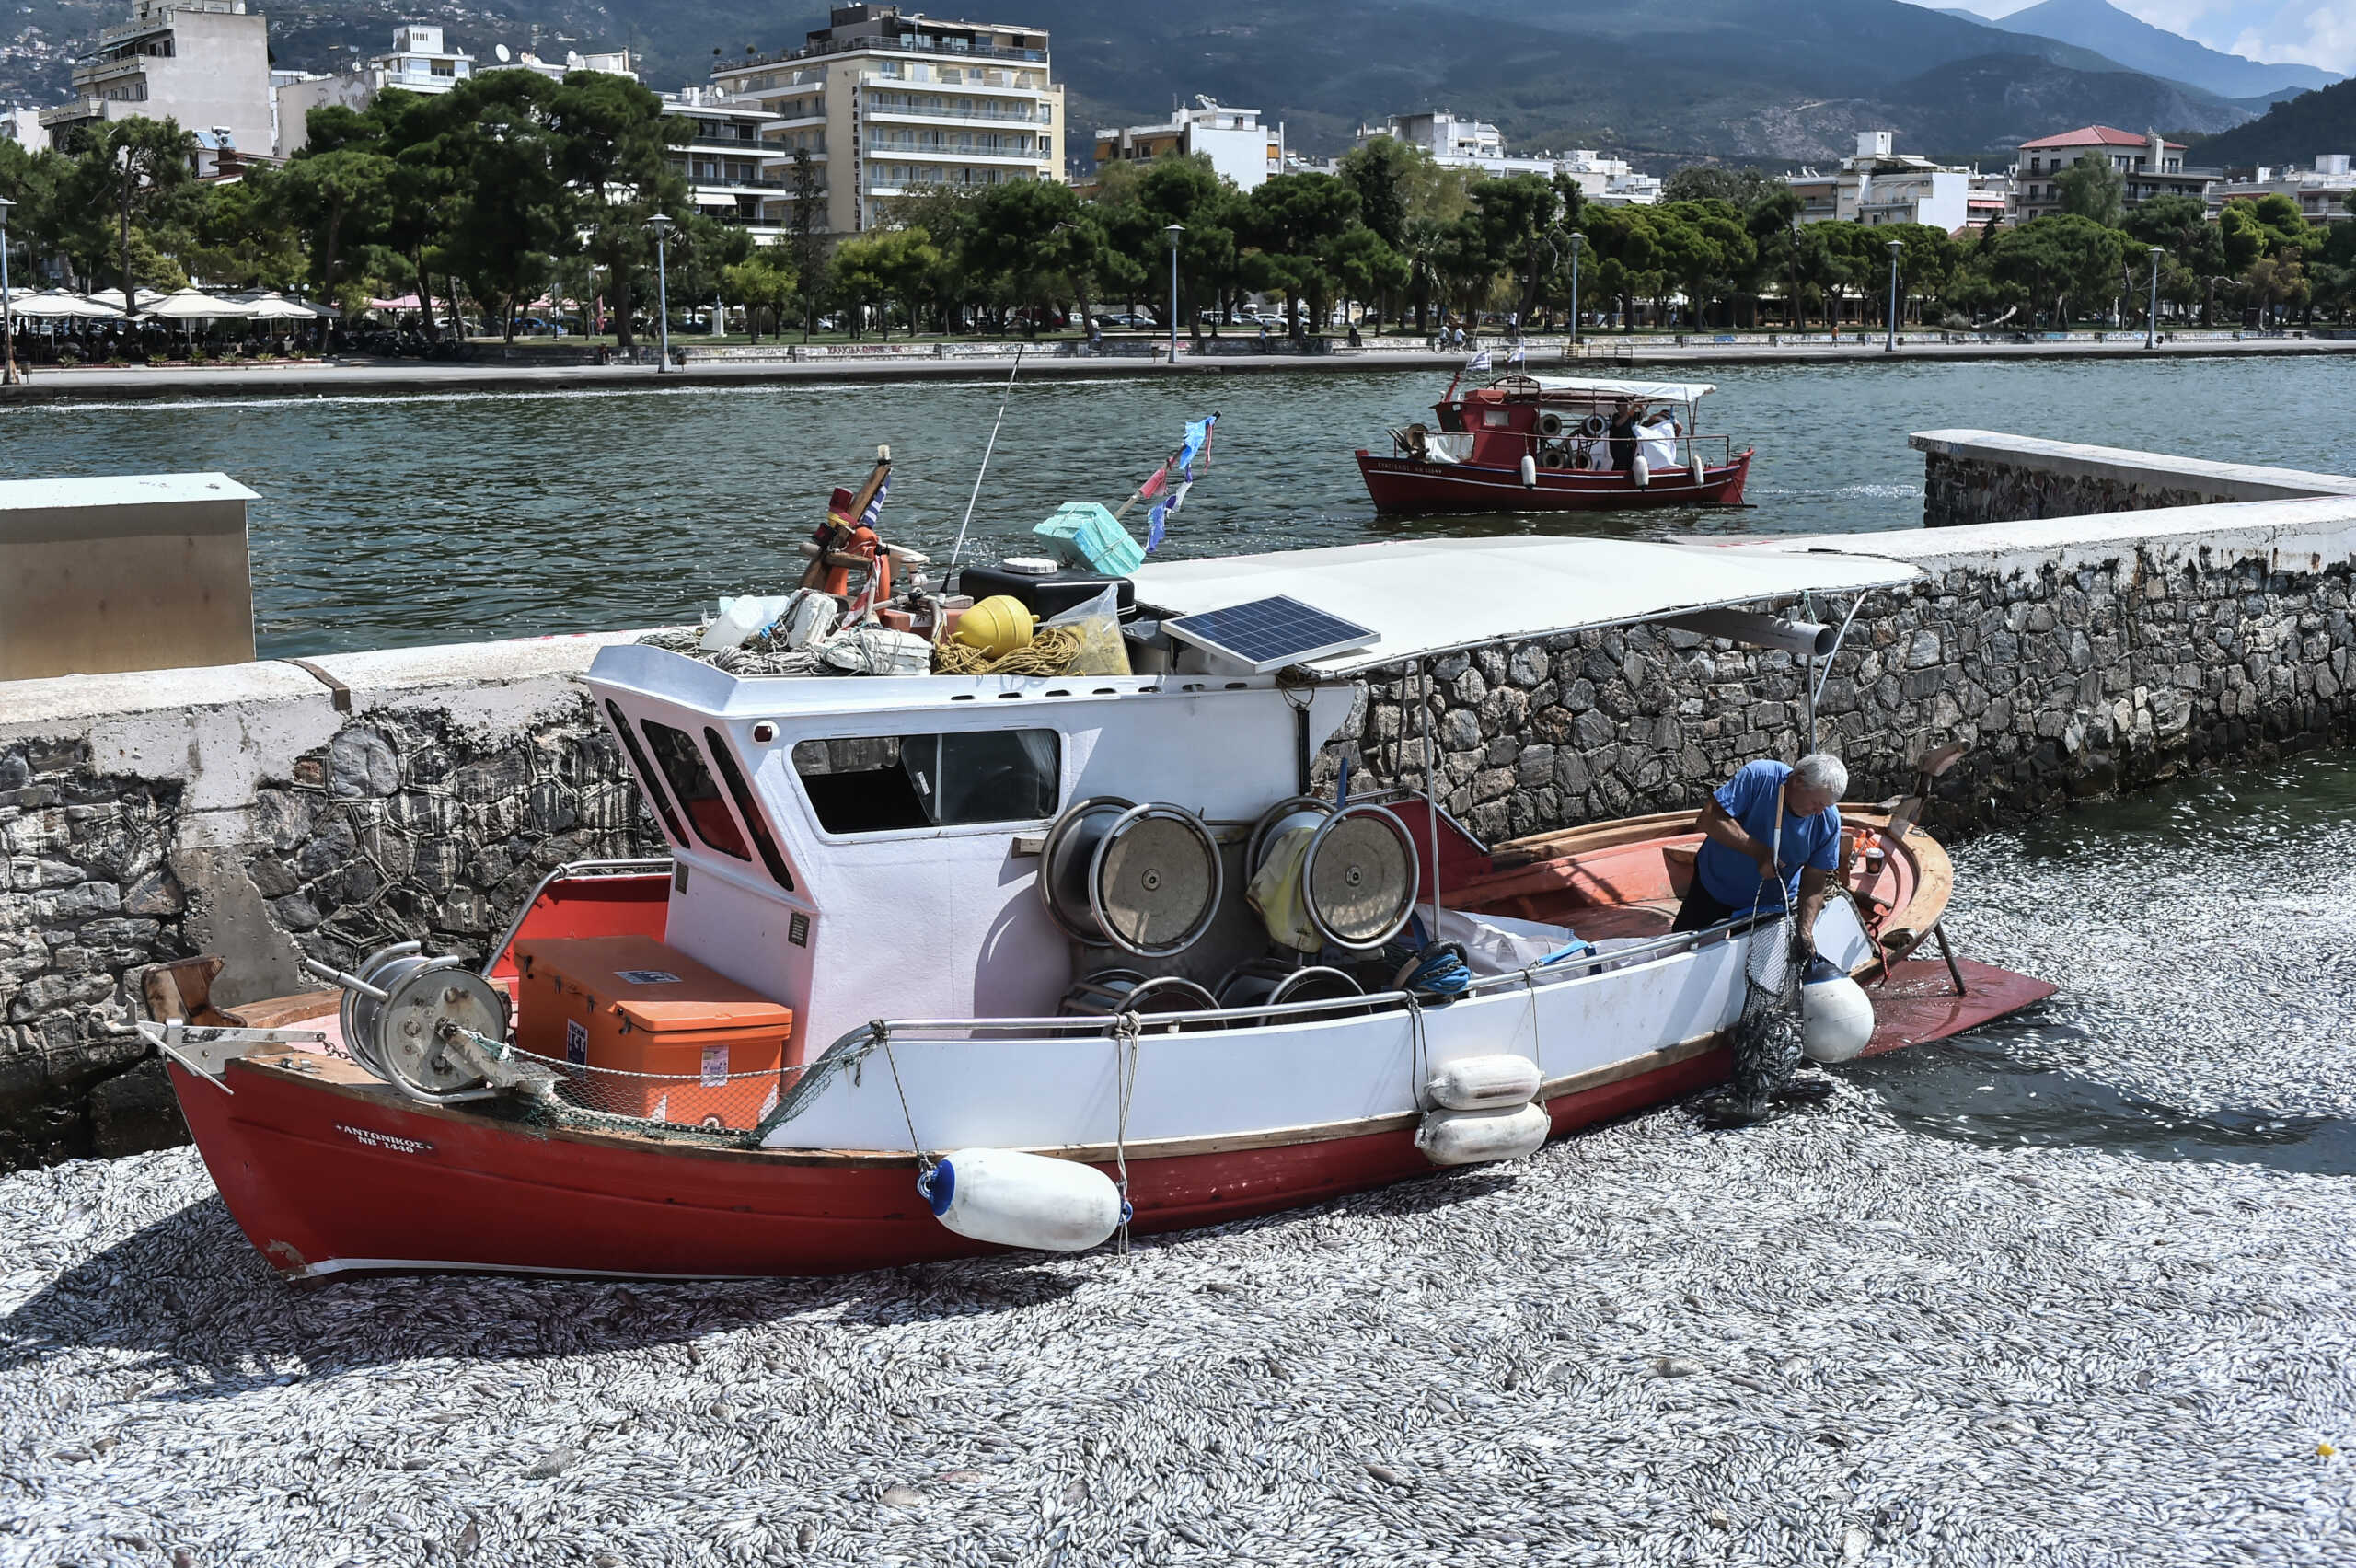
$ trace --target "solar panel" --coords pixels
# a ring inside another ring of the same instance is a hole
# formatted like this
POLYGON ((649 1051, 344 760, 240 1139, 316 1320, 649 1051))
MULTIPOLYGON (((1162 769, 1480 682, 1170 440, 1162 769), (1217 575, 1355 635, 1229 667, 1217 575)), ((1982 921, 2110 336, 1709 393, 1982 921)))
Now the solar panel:
POLYGON ((1380 641, 1380 633, 1314 608, 1287 595, 1276 595, 1232 606, 1164 620, 1161 627, 1170 636, 1247 665, 1257 674, 1337 652, 1367 647, 1380 641))

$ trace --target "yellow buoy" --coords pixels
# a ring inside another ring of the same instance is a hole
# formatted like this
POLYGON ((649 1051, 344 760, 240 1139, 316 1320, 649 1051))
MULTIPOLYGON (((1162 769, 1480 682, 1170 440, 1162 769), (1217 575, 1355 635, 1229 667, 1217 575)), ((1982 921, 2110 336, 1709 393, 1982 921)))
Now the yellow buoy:
POLYGON ((1012 595, 999 595, 986 597, 963 613, 953 635, 955 640, 977 650, 989 658, 998 659, 1031 644, 1036 620, 1031 609, 1012 595))

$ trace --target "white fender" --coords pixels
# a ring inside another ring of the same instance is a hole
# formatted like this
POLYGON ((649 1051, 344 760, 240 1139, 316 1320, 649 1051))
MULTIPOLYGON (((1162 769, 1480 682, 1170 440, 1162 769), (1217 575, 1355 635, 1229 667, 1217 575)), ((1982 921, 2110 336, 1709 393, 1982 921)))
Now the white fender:
POLYGON ((1702 487, 1705 482, 1705 470, 1703 462, 1696 455, 1690 462, 1690 472, 1692 484, 1697 488, 1702 487))
POLYGON ((1123 1200, 1114 1182, 1090 1165, 1015 1150, 968 1147, 946 1155, 918 1182, 918 1189, 943 1227, 964 1237, 1004 1246, 1057 1251, 1081 1251, 1103 1243, 1122 1221, 1123 1200))
POLYGON ((1876 1025, 1871 1001, 1863 988, 1847 974, 1836 971, 1820 979, 1811 978, 1802 986, 1803 1053, 1813 1061, 1833 1065, 1855 1059, 1870 1042, 1876 1025))
POLYGON ((1542 1079, 1538 1065, 1529 1057, 1499 1054, 1458 1058, 1439 1067, 1425 1087, 1427 1098, 1442 1108, 1460 1111, 1484 1110, 1524 1105, 1536 1098, 1542 1079))
POLYGON ((1544 1107, 1528 1103, 1518 1107, 1476 1111, 1436 1110, 1426 1114, 1415 1136, 1416 1147, 1435 1165, 1452 1166, 1490 1162, 1524 1157, 1542 1147, 1552 1124, 1544 1107))
POLYGON ((1633 458, 1631 475, 1635 486, 1640 489, 1648 487, 1650 472, 1648 464, 1641 454, 1633 458))
POLYGON ((1535 487, 1537 480, 1537 467, 1534 456, 1527 453, 1520 457, 1519 467, 1520 481, 1526 487, 1535 487))

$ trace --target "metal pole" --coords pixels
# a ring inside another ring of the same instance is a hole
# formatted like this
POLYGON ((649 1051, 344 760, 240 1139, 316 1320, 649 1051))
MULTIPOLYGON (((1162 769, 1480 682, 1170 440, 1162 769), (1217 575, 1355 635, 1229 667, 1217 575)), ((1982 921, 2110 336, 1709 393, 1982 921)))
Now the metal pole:
POLYGON ((1440 896, 1438 822, 1439 812, 1437 787, 1437 761, 1432 740, 1430 706, 1431 684, 1429 660, 1422 660, 1417 663, 1418 706, 1420 710, 1427 814, 1427 834, 1430 858, 1431 904, 1430 942, 1439 941, 1440 896))
POLYGON ((1575 358, 1578 352, 1579 314, 1579 279, 1581 256, 1586 239, 1583 232, 1574 231, 1569 237, 1573 252, 1570 300, 1570 330, 1566 358, 1575 358))
POLYGON ((17 384, 19 376, 14 357, 13 338, 13 309, 8 277, 6 245, 7 238, 6 219, 13 203, 0 197, 0 384, 17 384))
POLYGON ((658 330, 659 349, 658 374, 668 373, 667 305, 667 236, 658 236, 658 330))
POLYGON ((1898 322, 1899 260, 1902 247, 1901 242, 1894 240, 1888 243, 1890 260, 1890 279, 1888 334, 1886 341, 1886 352, 1895 352, 1898 322))
POLYGON ((1171 262, 1171 279, 1168 363, 1174 367, 1176 362, 1178 311, 1178 248, 1184 230, 1182 225, 1173 223, 1165 228, 1164 233, 1170 246, 1171 262))
POLYGON ((2155 246, 2149 248, 2151 271, 2150 282, 2150 301, 2147 318, 2146 349, 2156 348, 2156 330, 2158 297, 2157 294, 2162 248, 2155 246))

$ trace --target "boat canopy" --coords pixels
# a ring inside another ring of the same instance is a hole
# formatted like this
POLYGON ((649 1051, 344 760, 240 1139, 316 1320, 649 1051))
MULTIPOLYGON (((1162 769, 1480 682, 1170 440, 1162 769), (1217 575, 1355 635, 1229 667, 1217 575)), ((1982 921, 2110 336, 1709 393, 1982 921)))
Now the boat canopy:
POLYGON ((1135 574, 1138 599, 1171 615, 1196 614, 1282 594, 1379 632, 1379 643, 1307 662, 1313 671, 1338 675, 1447 652, 1812 594, 1843 594, 1911 583, 1924 576, 1915 566, 1868 556, 1742 546, 1673 545, 1594 537, 1518 536, 1392 541, 1324 548, 1147 564, 1135 574))
POLYGON ((1691 403, 1715 390, 1715 384, 1659 383, 1591 380, 1562 377, 1540 376, 1530 377, 1543 393, 1579 396, 1591 396, 1600 399, 1620 398, 1691 403))

